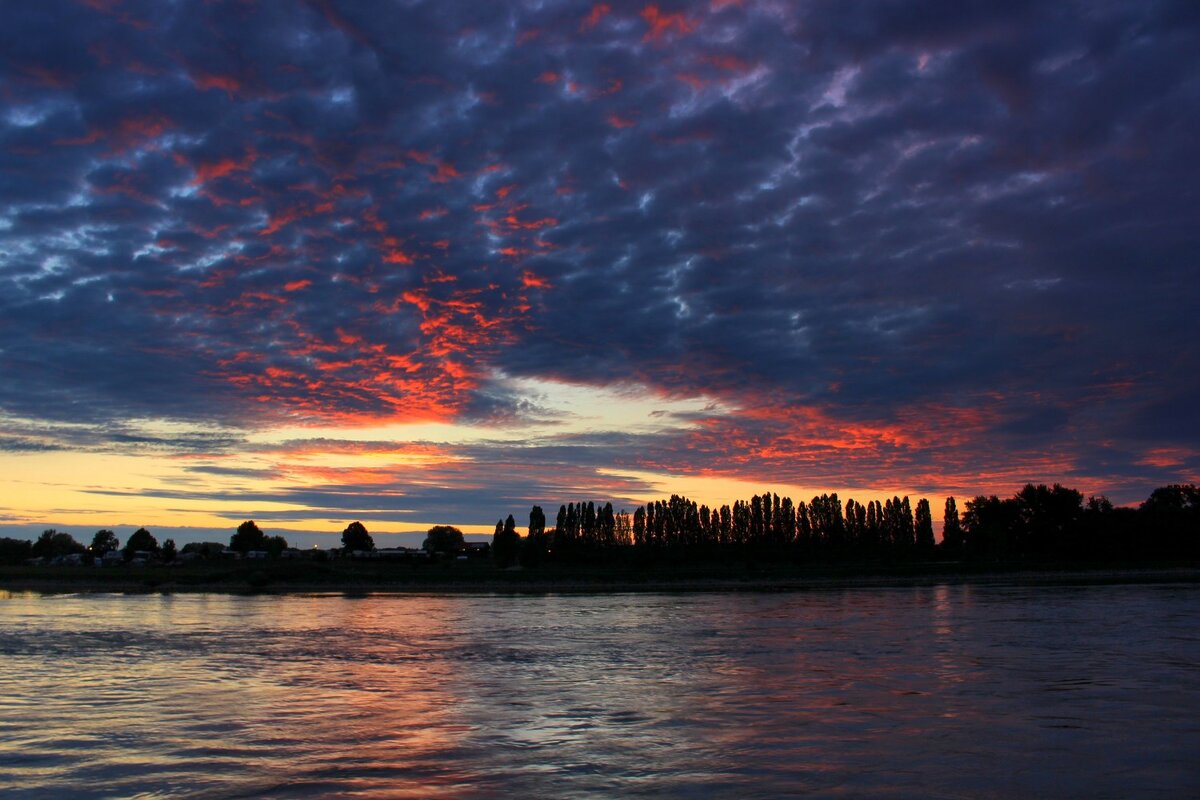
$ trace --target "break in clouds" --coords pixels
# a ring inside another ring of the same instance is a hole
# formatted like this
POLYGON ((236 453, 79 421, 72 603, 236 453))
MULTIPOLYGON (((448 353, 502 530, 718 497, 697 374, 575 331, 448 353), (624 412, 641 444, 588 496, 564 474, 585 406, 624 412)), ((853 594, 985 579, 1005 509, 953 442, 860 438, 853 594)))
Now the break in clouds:
MULTIPOLYGON (((1192 2, 636 2, 43 2, 7 7, 0 40, 0 410, 6 420, 0 452, 79 447, 213 449, 244 447, 238 432, 279 425, 451 421, 494 429, 546 417, 510 383, 519 378, 594 386, 638 386, 666 400, 707 397, 715 410, 644 435, 544 436, 514 456, 512 444, 445 446, 465 484, 514 503, 528 496, 511 476, 528 477, 536 491, 641 490, 598 477, 604 469, 723 475, 792 483, 1008 491, 1024 480, 1061 480, 1136 501, 1151 487, 1200 475, 1200 357, 1196 343, 1200 105, 1200 6, 1192 2), (137 419, 202 426, 173 440, 138 433, 137 419)), ((307 490, 312 507, 340 509, 343 496, 379 493, 372 483, 307 490)), ((462 504, 453 487, 406 499, 438 510, 462 504)))

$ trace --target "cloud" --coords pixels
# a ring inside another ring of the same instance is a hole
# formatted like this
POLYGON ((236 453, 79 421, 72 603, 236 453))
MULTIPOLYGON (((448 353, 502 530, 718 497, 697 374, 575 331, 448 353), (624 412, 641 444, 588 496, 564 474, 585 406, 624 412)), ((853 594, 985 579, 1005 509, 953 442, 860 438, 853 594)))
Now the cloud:
MULTIPOLYGON (((0 411, 10 419, 41 420, 56 433, 6 436, 3 447, 229 448, 234 440, 147 439, 121 427, 152 418, 245 431, 280 425, 453 421, 485 428, 547 418, 497 375, 604 386, 636 382, 665 397, 712 397, 736 412, 604 451, 609 465, 646 466, 676 474, 777 474, 790 480, 981 486, 1059 471, 1125 491, 1194 474, 1194 462, 1147 457, 1167 445, 1200 450, 1196 334, 1195 140, 1200 132, 1199 26, 1189 4, 1164 2, 1066 3, 508 3, 75 3, 54 0, 12 11, 0 36, 0 371, 0 411)), ((496 502, 531 493, 481 477, 496 502)), ((449 508, 449 498, 426 496, 430 508, 449 508)))

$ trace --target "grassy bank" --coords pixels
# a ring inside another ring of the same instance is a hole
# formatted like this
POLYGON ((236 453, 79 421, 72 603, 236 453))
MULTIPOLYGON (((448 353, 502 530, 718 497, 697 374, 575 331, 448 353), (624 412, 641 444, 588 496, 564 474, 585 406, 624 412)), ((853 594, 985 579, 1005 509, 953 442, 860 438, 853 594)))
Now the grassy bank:
POLYGON ((472 593, 485 592, 508 593, 670 591, 777 591, 844 587, 909 586, 970 583, 1040 585, 1128 583, 1200 582, 1200 565, 1193 563, 1149 563, 1133 565, 1044 563, 968 564, 954 562, 842 564, 702 565, 594 567, 553 565, 536 569, 501 570, 488 563, 408 564, 344 561, 322 563, 313 561, 281 561, 256 563, 228 562, 173 566, 115 567, 111 568, 0 566, 0 590, 56 593, 101 592, 342 593, 472 593))

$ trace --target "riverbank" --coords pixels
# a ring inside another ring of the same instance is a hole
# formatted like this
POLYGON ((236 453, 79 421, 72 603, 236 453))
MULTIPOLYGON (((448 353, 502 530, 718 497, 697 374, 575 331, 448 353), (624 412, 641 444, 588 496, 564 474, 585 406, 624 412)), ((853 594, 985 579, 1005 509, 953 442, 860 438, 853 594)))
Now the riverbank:
POLYGON ((511 593, 697 592, 774 591, 976 584, 983 585, 1055 585, 1200 583, 1200 565, 1193 563, 1123 565, 1027 564, 966 564, 954 562, 887 564, 741 565, 698 565, 659 567, 554 567, 502 570, 485 563, 410 566, 347 561, 330 563, 290 562, 99 568, 89 567, 0 567, 0 589, 11 592, 68 593, 230 593, 234 594, 511 593))

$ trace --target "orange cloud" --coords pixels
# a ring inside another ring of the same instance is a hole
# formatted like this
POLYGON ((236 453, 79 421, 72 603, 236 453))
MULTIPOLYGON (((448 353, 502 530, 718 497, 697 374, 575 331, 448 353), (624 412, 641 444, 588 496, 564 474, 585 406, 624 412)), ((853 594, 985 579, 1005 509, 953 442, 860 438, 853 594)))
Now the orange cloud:
POLYGON ((394 264, 411 265, 415 262, 412 256, 398 249, 394 249, 387 252, 384 257, 384 262, 394 264))
POLYGON ((580 27, 580 31, 586 31, 596 26, 603 17, 611 13, 611 8, 609 4, 601 2, 594 5, 587 16, 582 21, 580 27))
POLYGON ((522 273, 522 283, 525 288, 541 288, 546 289, 553 288, 548 280, 530 271, 527 270, 522 273))
POLYGON ((685 35, 694 31, 696 27, 696 22, 690 19, 681 12, 671 13, 662 13, 656 4, 646 5, 640 14, 647 23, 649 27, 642 41, 659 41, 668 33, 672 31, 679 35, 685 35))
POLYGON ((201 185, 210 181, 227 176, 237 171, 247 170, 256 161, 256 152, 251 148, 239 159, 229 157, 210 162, 202 162, 194 166, 195 175, 191 185, 201 185))
POLYGON ((461 176, 455 166, 446 162, 438 162, 435 172, 430 180, 435 183, 446 183, 461 176))
POLYGON ((1186 448, 1169 447, 1167 448, 1156 448, 1148 450, 1136 463, 1141 465, 1150 466, 1162 469, 1169 469, 1181 466, 1197 454, 1186 448))

